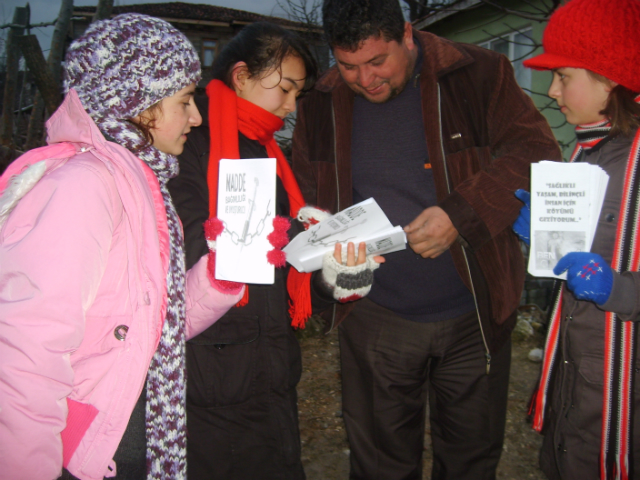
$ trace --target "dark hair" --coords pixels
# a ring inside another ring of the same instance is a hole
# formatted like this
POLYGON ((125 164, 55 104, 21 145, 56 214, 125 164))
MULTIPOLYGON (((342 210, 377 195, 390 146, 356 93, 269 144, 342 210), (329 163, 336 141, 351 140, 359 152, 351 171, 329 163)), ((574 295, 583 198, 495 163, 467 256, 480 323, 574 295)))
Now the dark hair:
POLYGON ((212 78, 223 81, 228 87, 233 89, 232 75, 234 66, 241 61, 246 63, 250 78, 264 76, 279 68, 286 57, 293 56, 300 58, 305 66, 306 75, 302 93, 307 92, 313 88, 318 75, 317 63, 304 40, 294 33, 279 26, 268 22, 257 22, 244 27, 223 49, 212 65, 212 78))
POLYGON ((151 131, 156 127, 156 121, 160 119, 163 113, 161 101, 152 105, 141 114, 138 121, 131 119, 126 120, 139 130, 144 139, 144 143, 135 148, 133 152, 135 154, 153 145, 154 139, 151 131))
MULTIPOLYGON (((629 137, 636 129, 640 127, 640 104, 634 100, 640 94, 631 90, 621 85, 616 85, 612 89, 607 100, 606 107, 599 113, 609 119, 612 127, 610 135, 614 136, 618 134, 622 134, 629 137)), ((595 80, 608 85, 613 83, 606 77, 587 69, 587 73, 595 80)))
POLYGON ((356 51, 364 41, 371 37, 378 38, 382 37, 387 42, 394 40, 400 44, 404 35, 405 20, 398 0, 324 0, 322 12, 323 16, 323 24, 326 40, 332 48, 336 47, 352 52, 356 51))

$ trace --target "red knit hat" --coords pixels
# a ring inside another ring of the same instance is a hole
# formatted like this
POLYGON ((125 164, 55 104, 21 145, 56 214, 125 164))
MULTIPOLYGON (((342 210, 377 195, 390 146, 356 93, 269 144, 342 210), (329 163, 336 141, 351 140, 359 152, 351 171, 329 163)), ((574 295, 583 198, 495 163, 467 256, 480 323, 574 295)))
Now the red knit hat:
POLYGON ((544 53, 523 62, 526 67, 538 70, 546 70, 564 67, 583 68, 599 74, 635 92, 640 92, 640 63, 637 58, 640 53, 640 0, 572 0, 557 9, 551 17, 543 34, 543 43, 544 53))

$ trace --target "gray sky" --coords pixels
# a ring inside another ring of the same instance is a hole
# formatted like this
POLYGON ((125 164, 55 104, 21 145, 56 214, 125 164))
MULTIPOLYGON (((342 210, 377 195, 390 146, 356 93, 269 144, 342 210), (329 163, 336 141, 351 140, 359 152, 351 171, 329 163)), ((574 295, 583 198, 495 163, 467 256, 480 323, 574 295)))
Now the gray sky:
MULTIPOLYGON (((0 24, 10 23, 13 17, 14 8, 18 6, 25 6, 28 1, 31 9, 31 23, 34 24, 53 21, 57 16, 60 8, 60 0, 3 0, 0 3, 0 24)), ((198 3, 216 5, 268 15, 284 16, 282 12, 277 6, 276 0, 197 0, 193 1, 183 0, 187 3, 198 3)), ((50 44, 53 27, 35 29, 32 33, 37 35, 43 50, 48 51, 50 44)), ((127 5, 145 3, 165 3, 160 0, 114 0, 114 5, 127 5)), ((74 6, 80 6, 97 5, 97 0, 74 0, 74 6)), ((3 37, 7 34, 5 28, 0 33, 3 37)))

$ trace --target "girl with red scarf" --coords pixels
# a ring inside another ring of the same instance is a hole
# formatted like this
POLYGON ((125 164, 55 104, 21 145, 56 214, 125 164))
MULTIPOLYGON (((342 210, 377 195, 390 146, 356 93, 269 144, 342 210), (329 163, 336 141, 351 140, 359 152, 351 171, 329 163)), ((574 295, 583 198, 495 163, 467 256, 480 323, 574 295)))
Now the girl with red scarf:
POLYGON ((216 217, 218 163, 221 158, 277 158, 276 218, 269 238, 275 248, 267 259, 277 267, 274 285, 250 285, 242 301, 214 325, 187 344, 188 479, 305 479, 300 453, 296 390, 301 373, 300 349, 292 327, 301 327, 314 310, 324 309, 336 301, 349 301, 366 295, 370 288, 374 270, 382 259, 367 257, 362 243, 356 254, 351 243, 343 257, 340 246, 324 260, 323 271, 303 275, 291 267, 286 268, 281 248, 306 226, 320 220, 326 213, 306 205, 287 161, 273 135, 282 128, 284 118, 295 110, 297 97, 312 88, 317 76, 317 66, 308 48, 300 38, 279 26, 261 22, 246 27, 223 49, 212 67, 213 79, 206 88, 207 97, 195 98, 203 120, 202 126, 192 130, 180 159, 180 175, 168 185, 184 226, 187 266, 209 250, 209 278, 223 288, 237 289, 237 283, 215 280, 215 239, 222 228, 216 217), (340 275, 351 278, 346 289, 335 278, 340 275))

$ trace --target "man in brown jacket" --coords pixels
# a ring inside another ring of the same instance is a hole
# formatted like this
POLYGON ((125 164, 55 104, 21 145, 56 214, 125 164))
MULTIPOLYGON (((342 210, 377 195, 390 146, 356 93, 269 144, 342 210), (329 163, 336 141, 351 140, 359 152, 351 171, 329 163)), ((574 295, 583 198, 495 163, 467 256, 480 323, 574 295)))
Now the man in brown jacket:
POLYGON ((351 450, 351 478, 356 479, 421 479, 426 400, 428 396, 434 461, 432 479, 494 479, 503 441, 510 362, 510 336, 523 285, 525 268, 519 244, 511 228, 522 204, 513 195, 517 188, 529 188, 530 162, 559 159, 561 154, 546 122, 516 82, 507 58, 475 46, 454 43, 427 33, 413 31, 403 17, 398 0, 324 0, 323 26, 337 63, 301 102, 293 142, 293 167, 306 201, 334 212, 373 196, 394 224, 404 225, 410 249, 388 255, 386 263, 376 271, 374 285, 368 297, 350 305, 338 305, 325 315, 330 328, 349 316, 339 327, 343 386, 343 413, 351 450))

